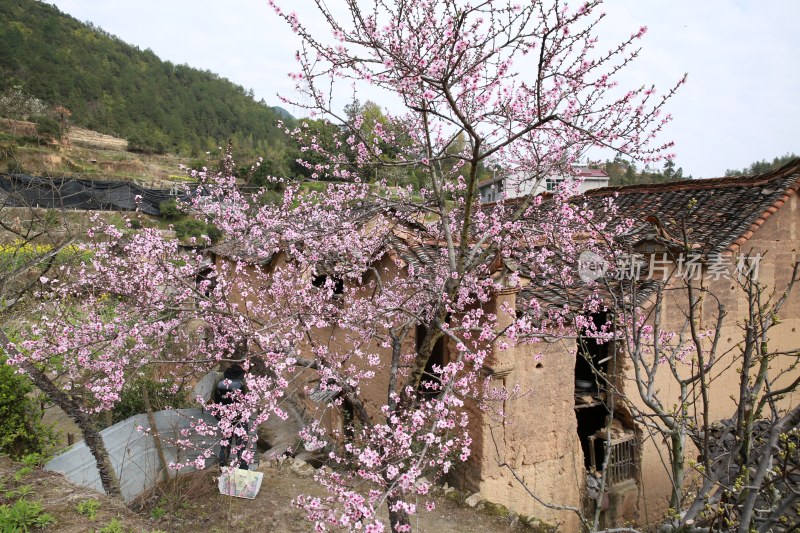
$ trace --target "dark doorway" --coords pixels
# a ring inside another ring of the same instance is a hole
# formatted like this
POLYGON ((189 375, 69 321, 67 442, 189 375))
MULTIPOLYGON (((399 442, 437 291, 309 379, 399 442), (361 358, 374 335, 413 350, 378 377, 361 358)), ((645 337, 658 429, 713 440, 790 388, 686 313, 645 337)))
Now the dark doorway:
MULTIPOLYGON (((597 392, 603 388, 603 380, 601 376, 607 376, 609 365, 610 342, 599 342, 591 336, 581 335, 578 339, 578 351, 575 364, 575 382, 577 391, 597 392)), ((593 323, 598 330, 607 323, 609 313, 599 312, 591 316, 593 323)))
MULTIPOLYGON (((575 363, 575 408, 579 438, 584 456, 585 466, 588 470, 594 465, 603 465, 603 447, 594 446, 597 440, 593 437, 606 426, 609 411, 605 403, 606 380, 609 367, 610 343, 598 341, 584 330, 578 339, 575 363)), ((600 330, 606 324, 609 317, 607 312, 599 312, 590 316, 596 330, 600 330)))
POLYGON ((609 412, 607 408, 604 404, 600 403, 599 404, 576 409, 578 433, 584 455, 585 467, 589 470, 593 464, 598 465, 602 465, 604 460, 603 446, 593 446, 595 440, 589 438, 595 435, 606 426, 606 422, 609 412))
POLYGON ((355 436, 355 427, 356 421, 354 405, 345 397, 342 402, 341 410, 342 420, 342 435, 346 443, 347 442, 352 442, 355 436))
MULTIPOLYGON (((436 342, 424 369, 424 373, 420 381, 418 393, 425 398, 437 397, 441 390, 441 372, 434 369, 434 366, 441 368, 446 364, 447 340, 445 336, 441 336, 436 342)), ((427 330, 426 326, 418 325, 416 329, 416 349, 418 353, 427 330)))

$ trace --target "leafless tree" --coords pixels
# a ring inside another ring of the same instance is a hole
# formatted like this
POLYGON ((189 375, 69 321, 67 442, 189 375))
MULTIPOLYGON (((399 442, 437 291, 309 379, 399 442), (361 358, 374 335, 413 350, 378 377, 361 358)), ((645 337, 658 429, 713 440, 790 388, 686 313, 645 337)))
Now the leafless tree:
MULTIPOLYGON (((787 350, 770 349, 770 332, 780 321, 780 314, 800 276, 800 262, 785 266, 792 274, 781 291, 760 283, 757 268, 737 273, 732 277, 746 305, 744 316, 734 316, 712 290, 692 277, 680 276, 677 269, 656 287, 649 306, 625 306, 622 302, 637 301, 638 284, 606 285, 610 293, 616 288, 614 315, 616 331, 613 342, 632 367, 633 379, 621 386, 618 381, 605 376, 606 385, 625 406, 645 433, 657 442, 663 442, 667 451, 666 466, 672 486, 670 506, 675 514, 668 527, 702 527, 709 531, 787 531, 798 526, 797 512, 799 472, 798 431, 800 408, 782 400, 797 390, 800 346, 787 350), (730 394, 736 409, 718 421, 711 418, 713 403, 722 401, 719 394, 710 394, 723 375, 738 375, 738 388, 730 394), (665 319, 665 303, 668 297, 682 303, 680 324, 665 319), (735 344, 723 341, 734 326, 739 328, 741 336, 735 344), (668 381, 677 386, 677 397, 665 394, 668 381)), ((678 254, 689 253, 689 246, 671 250, 677 265, 678 254)))

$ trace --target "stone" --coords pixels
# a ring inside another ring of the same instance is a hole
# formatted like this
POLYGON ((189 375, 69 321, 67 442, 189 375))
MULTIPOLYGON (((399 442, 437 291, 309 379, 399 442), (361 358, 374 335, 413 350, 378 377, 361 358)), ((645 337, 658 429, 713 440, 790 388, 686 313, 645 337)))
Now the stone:
POLYGON ((473 494, 467 498, 466 497, 465 504, 472 508, 476 507, 479 503, 483 501, 484 499, 480 493, 479 492, 473 494))
POLYGON ((291 470, 296 474, 301 477, 309 477, 314 475, 315 469, 309 464, 305 461, 301 459, 295 458, 291 465, 291 470))

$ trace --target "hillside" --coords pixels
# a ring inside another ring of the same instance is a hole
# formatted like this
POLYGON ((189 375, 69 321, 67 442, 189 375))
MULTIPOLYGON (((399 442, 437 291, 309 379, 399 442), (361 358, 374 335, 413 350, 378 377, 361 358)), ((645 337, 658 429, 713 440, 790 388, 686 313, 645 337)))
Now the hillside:
POLYGON ((132 153, 127 151, 128 144, 125 140, 83 128, 73 126, 58 145, 37 142, 34 138, 36 125, 30 122, 0 119, 0 172, 21 173, 41 176, 70 177, 89 179, 135 180, 148 187, 167 188, 186 179, 185 175, 179 168, 180 164, 197 164, 203 161, 191 161, 184 157, 167 154, 154 154, 132 153))
POLYGON ((285 110, 268 106, 264 101, 256 102, 251 92, 213 73, 160 60, 151 50, 141 50, 92 25, 81 22, 50 5, 34 0, 3 0, 0 8, 0 91, 17 86, 51 106, 64 106, 70 110, 72 124, 128 140, 131 149, 196 155, 226 143, 231 138, 240 153, 251 155, 273 151, 286 144, 286 139, 276 124, 277 120, 294 121, 285 110))
POLYGON ((98 530, 105 527, 104 531, 131 531, 144 532, 157 531, 146 516, 138 516, 121 502, 100 494, 88 488, 72 484, 60 475, 17 463, 4 456, 0 456, 0 526, 0 531, 58 531, 64 533, 81 533, 98 530), (43 514, 48 516, 46 527, 36 527, 36 517, 43 514))

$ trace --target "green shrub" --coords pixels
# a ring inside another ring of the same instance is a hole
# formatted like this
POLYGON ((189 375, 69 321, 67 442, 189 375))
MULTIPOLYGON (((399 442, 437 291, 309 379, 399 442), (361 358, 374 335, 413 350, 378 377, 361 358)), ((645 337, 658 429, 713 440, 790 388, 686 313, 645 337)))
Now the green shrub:
POLYGON ((43 141, 60 140, 63 135, 63 131, 61 123, 59 121, 52 117, 44 115, 40 115, 35 118, 37 136, 40 142, 43 141))
POLYGON ((168 220, 177 220, 183 217, 184 213, 178 208, 176 199, 170 199, 168 200, 162 201, 159 205, 160 212, 162 217, 168 220))
POLYGON ((172 383, 162 383, 144 374, 138 377, 122 390, 119 402, 115 405, 112 416, 113 424, 146 411, 143 398, 143 388, 147 388, 148 396, 152 410, 157 411, 170 407, 175 408, 191 407, 191 402, 186 391, 182 389, 172 392, 172 383))
POLYGON ((192 218, 179 221, 174 225, 174 229, 178 238, 181 239, 186 239, 192 237, 198 237, 205 233, 206 224, 199 220, 192 218))
POLYGON ((153 154, 165 154, 168 148, 166 140, 163 136, 156 133, 144 134, 136 132, 128 136, 127 140, 128 142, 127 150, 132 153, 153 154))
POLYGON ((219 228, 213 224, 208 224, 206 228, 206 235, 208 236, 212 243, 218 242, 221 238, 223 234, 219 228))
POLYGON ((27 376, 16 373, 16 368, 7 364, 4 356, 0 355, 0 452, 16 458, 35 453, 46 453, 56 442, 56 436, 52 427, 41 423, 42 413, 41 407, 28 395, 33 391, 33 386, 27 376))
POLYGON ((222 237, 222 233, 214 224, 207 224, 203 221, 192 218, 188 218, 178 222, 174 225, 174 229, 178 238, 182 240, 186 240, 194 237, 199 241, 203 235, 208 237, 212 243, 217 241, 222 237))
POLYGON ((35 528, 44 528, 51 524, 55 521, 54 517, 48 513, 44 513, 41 504, 34 502, 30 502, 24 499, 20 499, 12 505, 4 505, 0 506, 0 531, 5 532, 27 532, 35 528))

